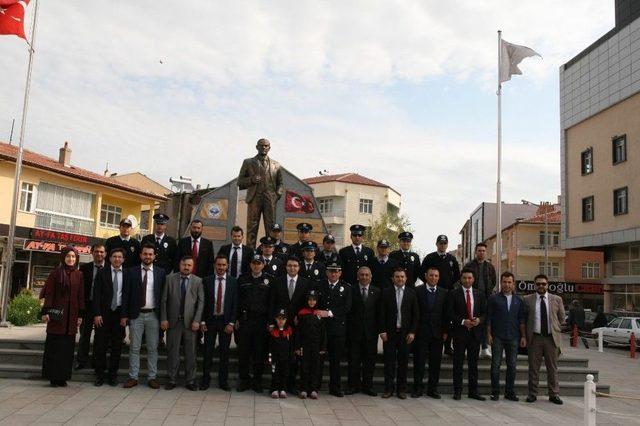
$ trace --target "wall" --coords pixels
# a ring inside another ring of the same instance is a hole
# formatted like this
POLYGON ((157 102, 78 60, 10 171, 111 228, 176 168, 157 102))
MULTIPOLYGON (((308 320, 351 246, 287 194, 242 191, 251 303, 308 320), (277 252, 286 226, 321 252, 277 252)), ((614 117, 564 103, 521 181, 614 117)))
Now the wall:
POLYGON ((565 279, 570 282, 601 283, 604 276, 605 268, 604 253, 600 251, 570 250, 566 250, 565 261, 565 279), (582 278, 582 264, 586 262, 597 262, 600 266, 600 277, 593 279, 586 279, 582 278))

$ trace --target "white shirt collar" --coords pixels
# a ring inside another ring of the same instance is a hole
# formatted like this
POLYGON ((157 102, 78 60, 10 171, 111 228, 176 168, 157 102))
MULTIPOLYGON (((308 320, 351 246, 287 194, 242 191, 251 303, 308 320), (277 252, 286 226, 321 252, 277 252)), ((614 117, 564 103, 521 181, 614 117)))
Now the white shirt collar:
POLYGON ((155 239, 163 239, 165 236, 164 232, 162 235, 160 235, 154 234, 155 239))
POLYGON ((150 272, 153 272, 153 264, 152 264, 148 266, 144 265, 144 263, 142 263, 141 266, 141 270, 144 270, 145 266, 147 267, 150 272))
POLYGON ((298 275, 293 276, 293 277, 287 274, 287 281, 288 281, 292 280, 297 281, 298 275))
POLYGON ((129 241, 131 238, 131 236, 123 237, 121 234, 120 236, 121 240, 124 241, 129 241))
POLYGON ((362 244, 358 245, 356 245, 352 244, 352 246, 354 249, 355 250, 356 248, 361 251, 362 249, 362 244))
MULTIPOLYGON (((112 274, 115 270, 116 272, 116 268, 112 265, 111 264, 111 268, 112 274)), ((121 273, 122 272, 122 268, 123 269, 121 265, 118 269, 121 273)))
POLYGON ((338 281, 337 281, 333 283, 330 281, 329 280, 329 285, 332 286, 337 285, 338 281))

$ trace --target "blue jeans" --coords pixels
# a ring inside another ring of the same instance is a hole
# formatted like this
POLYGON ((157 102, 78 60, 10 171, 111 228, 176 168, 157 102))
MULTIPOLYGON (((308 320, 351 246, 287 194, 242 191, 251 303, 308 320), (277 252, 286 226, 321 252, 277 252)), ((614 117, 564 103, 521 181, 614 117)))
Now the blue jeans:
POLYGON ((494 336, 491 348, 492 352, 491 371, 491 386, 492 394, 500 395, 500 368, 502 361, 503 348, 505 353, 507 370, 506 374, 505 395, 515 395, 514 385, 516 374, 516 368, 518 349, 518 339, 510 340, 503 340, 494 336))
POLYGON ((137 380, 140 368, 140 352, 142 341, 142 337, 144 332, 147 354, 148 379, 155 379, 157 375, 158 345, 159 335, 159 320, 154 312, 140 312, 139 317, 130 321, 130 342, 129 377, 137 380))

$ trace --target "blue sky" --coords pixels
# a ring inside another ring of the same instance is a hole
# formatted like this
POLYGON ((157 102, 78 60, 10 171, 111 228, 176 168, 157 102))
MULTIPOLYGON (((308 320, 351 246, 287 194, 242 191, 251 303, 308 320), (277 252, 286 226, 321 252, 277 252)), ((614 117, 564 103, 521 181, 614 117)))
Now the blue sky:
MULTIPOLYGON (((403 211, 412 221, 418 246, 425 252, 432 250, 436 235, 446 232, 454 244, 465 219, 480 202, 495 200, 496 98, 496 30, 501 27, 505 40, 535 48, 544 58, 527 58, 521 67, 524 73, 504 85, 504 201, 554 200, 559 193, 558 67, 613 27, 613 0, 470 1, 398 0, 238 2, 154 1, 120 2, 67 0, 63 2, 41 2, 26 147, 55 157, 64 140, 71 142, 73 164, 101 172, 108 161, 112 172, 140 171, 166 185, 170 176, 188 175, 201 184, 221 185, 237 174, 242 159, 253 155, 256 139, 267 136, 272 142, 272 156, 300 177, 311 177, 324 168, 333 173, 356 172, 388 184, 403 194, 403 211)), ((24 43, 14 37, 0 38, 3 83, 0 88, 0 139, 7 140, 12 118, 19 119, 27 57, 24 43)))

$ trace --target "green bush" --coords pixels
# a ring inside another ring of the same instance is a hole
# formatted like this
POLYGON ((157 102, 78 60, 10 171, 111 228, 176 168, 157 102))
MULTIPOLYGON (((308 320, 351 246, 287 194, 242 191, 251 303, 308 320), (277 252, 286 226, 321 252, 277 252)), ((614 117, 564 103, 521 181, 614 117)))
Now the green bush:
POLYGON ((39 300, 35 298, 31 291, 25 289, 12 300, 11 301, 8 308, 8 319, 10 323, 16 326, 22 326, 40 322, 40 315, 41 306, 39 300))

